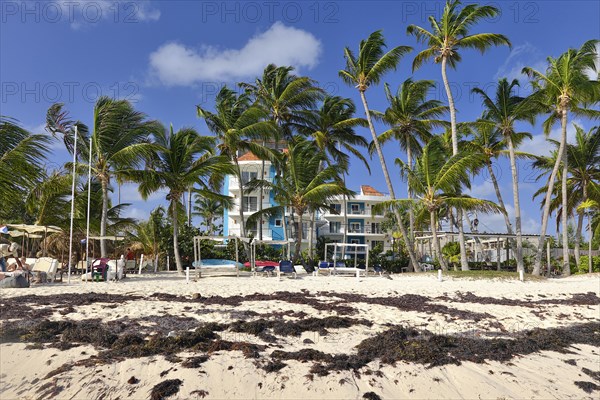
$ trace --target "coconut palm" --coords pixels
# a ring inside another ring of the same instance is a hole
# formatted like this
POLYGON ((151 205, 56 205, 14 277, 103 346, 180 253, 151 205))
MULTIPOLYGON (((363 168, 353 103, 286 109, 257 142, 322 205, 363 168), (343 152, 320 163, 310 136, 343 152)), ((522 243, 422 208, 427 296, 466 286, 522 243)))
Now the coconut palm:
POLYGON ((240 195, 239 213, 242 238, 246 236, 246 226, 244 218, 243 205, 244 181, 242 177, 242 170, 239 163, 239 156, 249 151, 262 159, 275 159, 268 148, 258 143, 275 134, 274 124, 267 120, 268 115, 261 107, 251 106, 251 98, 246 92, 239 95, 226 86, 221 89, 216 98, 216 114, 197 106, 198 116, 204 119, 210 131, 214 133, 218 141, 217 148, 220 154, 228 158, 235 166, 234 174, 237 179, 240 195))
POLYGON ((178 273, 184 273, 178 244, 179 222, 182 196, 192 186, 199 185, 201 189, 208 191, 212 188, 210 180, 213 175, 222 176, 229 173, 233 174, 235 171, 227 157, 214 155, 216 144, 214 138, 199 135, 193 128, 183 128, 175 133, 171 125, 170 129, 155 134, 154 153, 148 160, 145 170, 130 170, 124 171, 125 176, 139 183, 139 190, 144 200, 152 193, 165 188, 168 192, 166 198, 169 202, 169 212, 171 216, 173 228, 173 234, 174 256, 178 273))
POLYGON ((46 158, 47 148, 50 141, 46 135, 32 134, 18 125, 17 121, 0 115, 0 173, 0 205, 0 220, 11 220, 15 215, 13 211, 25 198, 29 190, 42 180, 44 173, 42 166, 46 158))
MULTIPOLYGON (((106 235, 108 221, 109 193, 112 178, 121 176, 123 170, 138 167, 142 165, 144 157, 150 154, 152 146, 149 142, 149 135, 157 131, 159 125, 154 121, 148 120, 144 114, 135 110, 131 103, 126 100, 116 100, 102 95, 97 101, 94 107, 93 124, 90 134, 92 138, 92 175, 100 182, 102 190, 102 200, 100 230, 100 236, 106 235)), ((47 112, 47 129, 54 134, 61 134, 69 149, 75 126, 77 126, 79 137, 84 141, 79 146, 81 157, 87 163, 89 151, 88 147, 88 128, 83 124, 69 120, 68 115, 63 109, 63 104, 54 104, 47 112)), ((106 240, 101 240, 101 257, 107 257, 106 240)), ((83 168, 87 174, 87 168, 83 168)))
MULTIPOLYGON (((372 121, 371 114, 366 97, 366 91, 370 86, 378 84, 385 73, 395 69, 401 57, 413 49, 407 46, 396 46, 385 53, 386 44, 381 31, 374 31, 367 39, 360 42, 358 55, 355 55, 347 46, 344 51, 346 62, 346 70, 339 70, 339 76, 345 83, 358 89, 365 112, 373 143, 379 158, 388 191, 392 200, 396 199, 394 190, 384 156, 372 121)), ((394 213, 407 247, 412 267, 416 270, 420 269, 411 238, 408 234, 400 212, 395 208, 394 213)))
MULTIPOLYGON (((571 187, 568 194, 569 199, 578 198, 579 204, 583 204, 589 201, 595 201, 590 197, 597 192, 590 190, 590 185, 600 184, 600 127, 593 127, 586 133, 580 126, 575 125, 576 130, 575 143, 567 146, 568 159, 572 160, 569 164, 569 169, 570 175, 568 185, 571 187)), ((579 205, 576 210, 578 218, 575 242, 575 252, 576 264, 579 265, 580 253, 580 248, 583 226, 584 210, 580 210, 579 205)))
MULTIPOLYGON (((500 12, 496 7, 471 4, 462 7, 460 0, 448 0, 445 6, 439 22, 432 16, 428 16, 431 27, 431 32, 417 25, 408 25, 407 33, 414 35, 417 40, 426 44, 427 48, 417 54, 413 62, 413 71, 420 67, 426 60, 433 59, 435 63, 441 63, 442 77, 450 108, 450 112, 452 139, 452 154, 456 155, 458 151, 458 144, 456 114, 456 110, 449 84, 446 70, 448 65, 452 68, 456 68, 457 63, 462 60, 459 50, 474 48, 483 53, 494 45, 510 45, 510 41, 503 34, 485 33, 469 34, 469 29, 485 18, 493 18, 500 12)), ((462 219, 462 214, 457 211, 459 232, 459 240, 461 248, 461 265, 463 270, 468 269, 462 219)))
MULTIPOLYGON (((314 109, 318 101, 324 97, 324 91, 317 86, 316 82, 309 78, 293 74, 293 67, 269 64, 264 70, 261 78, 257 78, 253 84, 245 83, 240 83, 241 87, 255 99, 256 105, 263 109, 268 115, 267 119, 274 123, 277 129, 269 140, 263 140, 263 146, 272 140, 275 144, 275 149, 278 149, 280 139, 291 139, 297 125, 302 125, 302 119, 299 114, 305 110, 314 109)), ((262 241, 262 229, 263 221, 259 219, 258 238, 262 241)), ((260 174, 263 180, 265 172, 265 161, 262 160, 260 174)), ((260 201, 258 211, 262 210, 263 205, 260 201)), ((276 166, 278 173, 280 167, 276 166)))
POLYGON ((254 186, 268 188, 273 191, 275 199, 278 205, 265 209, 251 216, 249 220, 256 220, 266 215, 282 215, 289 209, 295 228, 295 247, 294 260, 299 262, 303 235, 303 218, 311 209, 329 209, 329 204, 335 197, 344 195, 349 196, 355 194, 345 188, 340 178, 341 168, 336 165, 329 165, 322 169, 322 163, 326 160, 323 152, 315 151, 314 144, 302 138, 296 138, 290 145, 287 153, 282 154, 281 167, 281 175, 275 177, 272 183, 264 180, 254 182, 254 186), (299 222, 294 222, 296 217, 299 222))
MULTIPOLYGON (((482 154, 467 152, 460 152, 456 155, 450 156, 441 138, 436 136, 432 138, 422 151, 413 168, 409 168, 402 160, 397 159, 396 163, 400 166, 402 174, 407 180, 418 200, 407 199, 389 203, 391 205, 396 204, 419 202, 423 213, 428 213, 434 244, 442 269, 447 270, 448 266, 443 258, 438 235, 437 236, 438 215, 443 207, 450 207, 464 211, 491 212, 503 212, 502 208, 491 201, 474 198, 461 194, 461 187, 470 183, 470 173, 479 166, 482 161, 482 154)), ((425 215, 419 215, 416 220, 423 220, 425 215)), ((379 207, 386 207, 386 203, 379 207)))
MULTIPOLYGON (((412 168, 414 158, 419 156, 422 146, 430 139, 432 130, 446 124, 440 118, 448 111, 448 107, 444 106, 437 100, 427 100, 427 92, 435 86, 435 82, 426 80, 414 81, 409 78, 402 83, 394 96, 388 84, 383 85, 389 106, 384 112, 372 111, 374 117, 384 122, 391 128, 379 135, 378 141, 383 144, 393 139, 397 141, 402 151, 406 153, 408 167, 412 168)), ((409 206, 409 235, 414 241, 414 211, 409 206)), ((408 197, 412 199, 412 193, 408 187, 408 197)))
MULTIPOLYGON (((317 110, 300 110, 302 124, 297 126, 299 133, 311 138, 318 149, 326 154, 326 158, 322 164, 326 165, 338 164, 343 171, 343 181, 349 168, 349 154, 353 155, 364 163, 370 173, 370 168, 367 161, 358 149, 367 147, 367 141, 355 132, 356 127, 368 125, 365 119, 355 117, 356 107, 351 99, 334 96, 327 96, 317 110)), ((315 221, 315 209, 311 213, 311 231, 309 235, 309 249, 312 249, 315 221)), ((344 195, 344 226, 348 227, 346 200, 344 195)), ((347 229, 344 229, 343 243, 347 240, 347 229)))
POLYGON ((523 257, 523 249, 520 202, 519 197, 518 174, 516 148, 524 138, 532 138, 529 133, 516 131, 515 125, 516 121, 526 121, 534 124, 534 113, 532 109, 532 102, 515 94, 515 89, 520 84, 516 79, 509 83, 507 79, 503 78, 498 82, 494 99, 490 98, 485 91, 476 87, 473 92, 479 94, 482 99, 484 111, 480 124, 488 124, 501 135, 508 148, 511 169, 515 222, 516 244, 516 257, 518 270, 524 270, 523 257))
MULTIPOLYGON (((577 214, 577 225, 574 248, 576 263, 579 266, 580 254, 580 246, 583 228, 584 209, 579 206, 588 201, 594 201, 599 192, 595 189, 600 181, 600 127, 595 127, 586 132, 579 126, 574 124, 576 132, 574 144, 567 144, 566 150, 568 154, 570 175, 567 180, 568 202, 567 211, 568 217, 577 214)), ((552 170, 556 160, 557 151, 553 151, 551 155, 546 157, 538 157, 534 164, 535 168, 542 170, 542 175, 546 175, 552 170)), ((550 213, 557 211, 557 220, 561 220, 563 211, 562 199, 558 189, 555 185, 550 206, 550 213)), ((545 185, 534 194, 535 197, 545 194, 549 185, 545 185)), ((561 142, 550 140, 557 149, 561 142)), ((562 179, 560 170, 558 176, 562 179)))
POLYGON ((214 198, 203 196, 198 196, 195 201, 194 210, 194 215, 200 216, 203 220, 203 222, 209 235, 211 234, 215 234, 216 227, 214 222, 219 216, 223 214, 225 207, 222 201, 214 198))
MULTIPOLYGON (((598 40, 591 40, 584 43, 580 49, 570 49, 557 58, 548 57, 548 66, 544 74, 530 67, 524 67, 523 72, 533 79, 534 97, 536 104, 542 112, 548 112, 549 116, 542 125, 547 135, 556 121, 561 121, 561 138, 555 164, 550 177, 545 199, 541 232, 534 264, 533 274, 539 275, 547 226, 549 217, 551 203, 550 198, 553 192, 554 184, 561 162, 563 167, 562 182, 562 197, 563 207, 567 210, 568 196, 567 184, 568 170, 568 155, 566 150, 568 118, 569 113, 595 118, 600 117, 600 111, 586 108, 600 101, 600 84, 598 80, 593 80, 588 76, 589 71, 597 72, 596 65, 598 40)), ((570 275, 568 247, 563 245, 563 274, 570 275)), ((567 213, 562 213, 563 243, 567 243, 567 213)))

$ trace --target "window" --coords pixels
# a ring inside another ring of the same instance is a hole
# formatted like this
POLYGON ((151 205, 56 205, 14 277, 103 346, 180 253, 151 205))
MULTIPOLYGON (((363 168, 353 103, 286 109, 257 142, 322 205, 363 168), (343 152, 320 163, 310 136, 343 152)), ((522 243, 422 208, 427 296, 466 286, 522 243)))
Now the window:
POLYGON ((258 173, 257 172, 247 171, 242 171, 242 183, 245 184, 246 184, 251 181, 257 179, 258 175, 258 173))
POLYGON ((351 214, 360 214, 360 208, 358 204, 351 204, 351 214))
POLYGON ((350 232, 353 233, 362 233, 361 224, 356 222, 352 222, 354 223, 350 223, 350 232))
POLYGON ((257 211, 258 207, 257 197, 253 197, 245 196, 243 197, 242 210, 245 212, 253 212, 257 211))
POLYGON ((330 204, 330 208, 336 211, 334 212, 338 214, 341 213, 341 204, 330 204))
POLYGON ((341 223, 339 222, 330 222, 330 233, 341 233, 341 223))
POLYGON ((381 227, 380 223, 371 223, 371 233, 376 234, 382 234, 381 227))
POLYGON ((282 225, 282 219, 275 219, 274 224, 275 227, 281 227, 282 225))
POLYGON ((359 239, 350 239, 350 244, 360 244, 359 239))

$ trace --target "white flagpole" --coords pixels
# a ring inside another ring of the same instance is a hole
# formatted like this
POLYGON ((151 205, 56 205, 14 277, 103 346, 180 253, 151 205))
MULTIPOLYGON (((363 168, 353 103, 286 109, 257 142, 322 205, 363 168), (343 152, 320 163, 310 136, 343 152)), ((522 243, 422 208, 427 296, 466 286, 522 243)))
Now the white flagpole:
POLYGON ((68 268, 68 284, 71 280, 72 256, 73 230, 74 207, 75 205, 75 191, 76 169, 77 145, 77 136, 78 130, 75 124, 74 133, 74 138, 73 161, 73 167, 72 190, 71 210, 70 231, 69 253, 68 268))
POLYGON ((90 134, 89 145, 89 153, 88 176, 88 188, 87 211, 87 219, 86 242, 86 271, 85 269, 86 283, 87 279, 88 269, 90 265, 89 260, 89 247, 90 225, 90 213, 91 191, 91 173, 92 151, 92 137, 90 134))

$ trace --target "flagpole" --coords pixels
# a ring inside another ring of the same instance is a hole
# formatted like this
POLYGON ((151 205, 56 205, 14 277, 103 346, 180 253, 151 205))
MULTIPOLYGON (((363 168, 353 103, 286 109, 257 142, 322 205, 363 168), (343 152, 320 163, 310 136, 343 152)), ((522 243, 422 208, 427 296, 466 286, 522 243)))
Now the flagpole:
POLYGON ((74 138, 73 161, 73 167, 72 190, 71 209, 70 232, 69 250, 68 271, 68 284, 71 280, 72 256, 73 232, 74 207, 75 205, 75 191, 76 169, 77 145, 77 131, 78 133, 77 125, 75 125, 74 130, 74 138))
POLYGON ((92 151, 92 137, 90 134, 89 145, 89 152, 88 175, 88 188, 87 211, 87 219, 86 242, 86 271, 85 269, 86 283, 87 281, 87 277, 89 265, 89 246, 90 224, 90 214, 91 192, 91 173, 92 151))

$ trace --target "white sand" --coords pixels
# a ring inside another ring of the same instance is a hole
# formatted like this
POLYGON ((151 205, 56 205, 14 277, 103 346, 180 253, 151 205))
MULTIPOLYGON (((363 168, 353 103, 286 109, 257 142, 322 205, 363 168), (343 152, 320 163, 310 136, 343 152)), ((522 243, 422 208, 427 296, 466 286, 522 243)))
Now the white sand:
MULTIPOLYGON (((208 391, 206 398, 359 399, 367 392, 375 392, 384 399, 400 398, 563 399, 598 398, 599 392, 587 394, 575 385, 574 381, 598 382, 581 372, 582 367, 598 372, 600 365, 600 350, 577 344, 570 354, 546 352, 513 358, 509 363, 490 362, 483 364, 464 362, 459 366, 451 365, 429 368, 421 364, 399 363, 394 367, 373 362, 369 369, 382 371, 381 377, 363 372, 359 378, 349 371, 334 372, 324 377, 314 376, 312 381, 306 377, 312 364, 285 360, 288 366, 275 373, 267 373, 237 351, 224 351, 214 354, 198 369, 189 369, 167 361, 161 356, 127 360, 110 365, 100 365, 94 368, 80 366, 46 380, 42 379, 47 373, 66 363, 86 359, 97 352, 90 346, 79 346, 66 351, 49 348, 38 350, 25 349, 26 343, 0 344, 0 400, 46 398, 54 386, 62 387, 57 398, 147 399, 152 386, 166 379, 182 379, 183 383, 174 399, 202 398, 194 390, 208 391), (131 385, 126 382, 133 375, 141 382, 131 385), (563 361, 575 359, 577 366, 563 361)), ((473 280, 447 278, 440 283, 434 275, 395 275, 392 280, 382 278, 326 277, 303 276, 299 279, 212 277, 186 284, 184 279, 171 274, 133 276, 120 282, 100 283, 83 283, 77 282, 37 286, 27 289, 5 289, 0 292, 0 299, 28 294, 45 295, 94 292, 98 293, 148 295, 156 292, 188 296, 198 292, 204 297, 215 295, 225 296, 307 290, 311 292, 352 293, 382 297, 416 294, 429 297, 447 296, 452 299, 434 301, 451 308, 490 314, 494 317, 476 321, 455 319, 442 314, 400 310, 391 307, 361 303, 353 305, 359 312, 351 318, 365 318, 374 323, 372 327, 356 325, 346 329, 330 329, 328 337, 306 331, 301 338, 281 337, 285 352, 309 347, 328 353, 352 353, 361 341, 389 328, 385 324, 412 326, 438 333, 484 336, 500 332, 494 323, 500 322, 507 331, 502 334, 509 337, 518 332, 536 327, 548 328, 600 320, 600 305, 586 306, 537 305, 533 307, 490 305, 454 301, 455 294, 470 292, 478 296, 538 301, 544 299, 570 298, 572 294, 593 292, 600 296, 600 274, 543 281, 473 280), (315 344, 303 344, 305 337, 313 340, 315 344)), ((248 309, 261 313, 291 310, 320 318, 336 314, 331 311, 317 311, 309 305, 294 304, 282 301, 246 302, 237 307, 151 300, 128 301, 113 308, 98 304, 75 307, 75 312, 65 316, 55 313, 50 319, 82 319, 99 318, 106 321, 129 317, 172 315, 196 318, 200 322, 231 322, 239 318, 238 313, 248 309)), ((263 343, 260 339, 249 335, 223 332, 223 339, 263 343)), ((272 348, 267 348, 263 355, 268 355, 272 348)))

